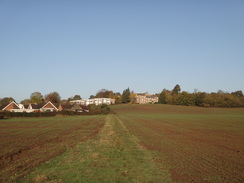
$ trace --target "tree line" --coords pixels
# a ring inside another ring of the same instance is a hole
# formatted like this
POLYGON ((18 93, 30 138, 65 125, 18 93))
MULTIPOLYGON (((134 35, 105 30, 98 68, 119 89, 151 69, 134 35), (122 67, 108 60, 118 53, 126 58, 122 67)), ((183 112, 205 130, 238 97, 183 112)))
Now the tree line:
MULTIPOLYGON (((208 93, 199 91, 197 89, 192 93, 187 92, 185 91, 181 91, 181 88, 179 84, 176 84, 174 88, 171 90, 163 89, 161 93, 155 94, 157 95, 159 99, 157 103, 162 104, 181 105, 188 106, 213 107, 244 107, 244 96, 242 91, 240 90, 235 91, 230 93, 220 90, 217 92, 208 93)), ((118 92, 113 92, 112 90, 102 89, 97 92, 96 95, 91 95, 90 98, 110 98, 115 99, 115 103, 118 104, 125 103, 129 103, 133 104, 136 103, 136 95, 132 89, 131 91, 129 87, 127 89, 123 90, 122 94, 118 92)))
MULTIPOLYGON (((33 92, 28 99, 25 99, 20 102, 21 104, 26 105, 31 103, 36 104, 37 104, 50 101, 53 103, 67 103, 71 101, 72 100, 80 100, 82 99, 80 95, 77 94, 66 99, 61 100, 61 97, 59 93, 57 92, 52 92, 43 96, 40 92, 33 92)), ((102 89, 98 91, 95 95, 90 95, 90 98, 88 99, 99 98, 110 98, 115 99, 115 100, 117 104, 124 103, 133 103, 136 101, 135 94, 135 93, 128 88, 124 90, 122 94, 119 92, 113 92, 112 90, 102 89)), ((11 101, 15 101, 14 98, 10 97, 5 97, 1 99, 0 100, 0 105, 10 103, 11 101)))
MULTIPOLYGON (((64 103, 68 102, 72 100, 78 100, 83 99, 79 96, 81 95, 76 95, 71 97, 66 100, 61 100, 61 97, 59 93, 57 92, 52 92, 43 96, 40 92, 33 92, 32 94, 31 92, 30 98, 22 100, 20 103, 24 105, 31 104, 37 104, 46 102, 51 101, 53 103, 64 103)), ((12 101, 16 101, 11 97, 5 97, 2 99, 0 99, 0 105, 2 105, 8 103, 12 101)))
MULTIPOLYGON (((25 99, 20 102, 20 103, 24 105, 32 103, 36 104, 45 102, 50 101, 53 103, 60 103, 61 99, 61 98, 58 92, 52 92, 44 96, 39 92, 33 92, 30 96, 30 98, 29 99, 25 99)), ((0 105, 8 103, 12 101, 16 101, 11 97, 6 97, 2 99, 0 99, 0 105)))
MULTIPOLYGON (((156 94, 159 98, 158 104, 166 104, 179 105, 190 106, 213 107, 244 107, 244 96, 242 91, 240 90, 230 93, 221 91, 209 93, 203 92, 196 90, 192 93, 187 92, 185 91, 181 91, 181 87, 177 84, 172 90, 163 89, 161 93, 156 94)), ((113 92, 112 90, 102 89, 98 91, 95 95, 90 95, 90 99, 95 98, 110 98, 115 99, 115 104, 122 104, 129 103, 133 104, 136 103, 136 95, 132 89, 131 91, 129 87, 121 92, 123 93, 117 92, 113 92)), ((61 98, 58 92, 52 92, 43 96, 40 92, 32 92, 29 99, 22 100, 20 103, 25 105, 31 103, 40 103, 50 101, 53 103, 67 103, 72 100, 80 100, 82 99, 80 95, 75 95, 66 99, 61 100, 61 98)), ((15 100, 11 97, 6 97, 0 100, 0 105, 8 103, 15 100)))
POLYGON ((166 89, 163 89, 161 93, 158 95, 159 99, 158 103, 165 104, 179 105, 190 106, 212 107, 244 107, 244 96, 242 91, 240 90, 231 93, 225 92, 221 90, 215 93, 215 92, 210 93, 202 92, 196 90, 192 93, 187 92, 185 91, 181 92, 181 87, 177 84, 171 91, 166 89))

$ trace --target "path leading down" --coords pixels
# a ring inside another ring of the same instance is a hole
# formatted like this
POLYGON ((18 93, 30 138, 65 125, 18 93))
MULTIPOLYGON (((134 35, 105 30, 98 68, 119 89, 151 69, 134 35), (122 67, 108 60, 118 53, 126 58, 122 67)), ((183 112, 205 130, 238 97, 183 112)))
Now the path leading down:
POLYGON ((74 148, 69 150, 61 156, 51 161, 46 163, 40 167, 23 181, 32 180, 37 183, 40 180, 46 182, 50 182, 54 181, 59 182, 172 182, 169 173, 156 166, 152 159, 152 155, 140 146, 136 137, 132 134, 129 131, 120 119, 115 115, 108 115, 106 118, 106 122, 104 127, 95 139, 91 139, 88 141, 77 144, 74 148))

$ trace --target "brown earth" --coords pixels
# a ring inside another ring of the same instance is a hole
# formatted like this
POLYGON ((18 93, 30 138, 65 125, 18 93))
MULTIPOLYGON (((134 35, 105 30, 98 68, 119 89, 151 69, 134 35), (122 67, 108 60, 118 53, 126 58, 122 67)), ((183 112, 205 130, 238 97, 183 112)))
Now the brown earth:
POLYGON ((120 107, 114 109, 117 113, 119 117, 133 134, 138 137, 142 145, 155 155, 154 161, 161 165, 162 169, 169 168, 172 180, 178 182, 242 182, 244 179, 243 169, 244 165, 244 135, 243 131, 244 117, 244 109, 210 109, 191 107, 190 108, 178 106, 155 106, 151 105, 137 106, 132 105, 128 108, 120 107))
POLYGON ((32 171, 36 167, 45 162, 55 157, 60 155, 65 152, 67 148, 72 147, 79 142, 84 141, 96 135, 103 126, 104 122, 92 118, 79 121, 70 121, 67 118, 56 120, 58 118, 50 118, 47 122, 29 123, 25 123, 22 118, 18 121, 0 121, 0 140, 1 138, 0 147, 0 182, 15 182, 32 171), (52 123, 52 119, 54 119, 57 121, 52 123))

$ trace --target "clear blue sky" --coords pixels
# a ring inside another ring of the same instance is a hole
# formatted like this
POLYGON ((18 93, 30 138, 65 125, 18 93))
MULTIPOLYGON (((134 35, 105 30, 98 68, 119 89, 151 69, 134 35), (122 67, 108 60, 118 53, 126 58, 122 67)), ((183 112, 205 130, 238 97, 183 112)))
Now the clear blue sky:
POLYGON ((244 91, 244 0, 144 0, 88 0, 84 1, 38 0, 0 0, 0 98, 7 97, 13 97, 18 102, 29 97, 32 92, 39 91, 44 95, 54 91, 58 91, 63 99, 79 94, 84 99, 104 88, 117 92, 121 92, 128 87, 136 92, 160 93, 164 88, 171 89, 177 84, 181 85, 182 90, 192 92, 196 89, 207 92, 215 92, 220 89, 229 92, 240 90, 244 91))

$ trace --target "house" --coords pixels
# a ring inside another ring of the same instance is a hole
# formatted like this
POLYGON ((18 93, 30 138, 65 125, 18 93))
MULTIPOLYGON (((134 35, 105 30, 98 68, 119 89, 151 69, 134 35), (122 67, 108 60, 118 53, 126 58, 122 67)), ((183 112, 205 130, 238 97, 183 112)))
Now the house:
POLYGON ((115 104, 115 99, 107 98, 92 98, 94 99, 80 100, 74 100, 70 101, 71 104, 75 104, 74 103, 82 105, 87 105, 85 106, 93 104, 98 105, 105 104, 110 105, 115 104))
POLYGON ((136 93, 136 103, 141 104, 156 103, 158 102, 158 96, 150 94, 146 92, 147 93, 136 93))
POLYGON ((51 112, 58 111, 59 104, 53 104, 53 103, 49 101, 50 102, 48 102, 45 104, 40 108, 40 112, 48 112, 46 111, 51 112))
POLYGON ((53 103, 49 101, 50 102, 45 103, 33 104, 29 104, 28 109, 32 110, 32 112, 51 112, 58 111, 59 104, 53 104, 53 103))
POLYGON ((28 112, 26 113, 35 112, 50 112, 66 110, 70 111, 83 112, 89 112, 89 108, 85 107, 91 104, 99 105, 104 104, 110 105, 115 103, 115 99, 107 98, 93 98, 95 99, 81 100, 76 100, 70 101, 70 104, 55 104, 49 101, 50 102, 35 104, 31 104, 27 105, 19 104, 14 101, 11 102, 7 104, 0 106, 0 110, 8 111, 13 112, 28 112))
POLYGON ((70 111, 78 112, 82 112, 85 110, 81 107, 82 106, 76 103, 73 104, 60 104, 58 108, 59 111, 65 110, 70 111))
POLYGON ((76 104, 74 103, 81 105, 86 105, 86 100, 73 100, 69 102, 71 103, 69 104, 76 104))
POLYGON ((31 104, 27 105, 17 104, 17 103, 13 101, 1 107, 0 110, 3 110, 13 112, 44 112, 48 111, 52 112, 54 111, 58 111, 58 104, 54 104, 51 102, 50 101, 46 103, 35 104, 31 104))
POLYGON ((0 110, 14 112, 24 112, 22 111, 23 109, 23 105, 19 106, 19 104, 18 104, 14 101, 10 102, 9 104, 5 104, 0 107, 0 110))

